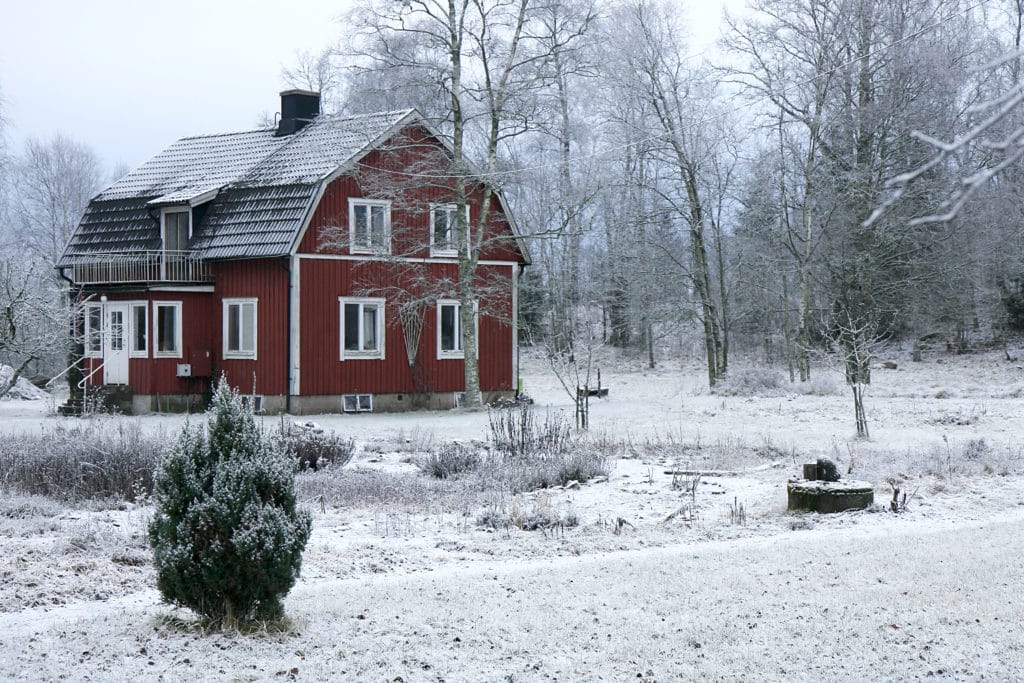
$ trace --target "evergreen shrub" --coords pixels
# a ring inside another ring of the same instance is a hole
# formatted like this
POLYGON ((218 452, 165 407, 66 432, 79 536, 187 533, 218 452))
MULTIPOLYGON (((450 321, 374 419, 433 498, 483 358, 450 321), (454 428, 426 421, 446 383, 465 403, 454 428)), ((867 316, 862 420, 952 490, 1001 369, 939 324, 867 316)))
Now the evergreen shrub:
POLYGON ((251 412, 222 376, 215 389, 206 427, 186 424, 176 442, 169 448, 155 476, 154 491, 155 512, 149 528, 159 591, 166 602, 191 609, 216 624, 276 620, 284 616, 281 601, 299 577, 302 553, 311 533, 311 514, 297 507, 294 482, 295 464, 259 432, 251 412))

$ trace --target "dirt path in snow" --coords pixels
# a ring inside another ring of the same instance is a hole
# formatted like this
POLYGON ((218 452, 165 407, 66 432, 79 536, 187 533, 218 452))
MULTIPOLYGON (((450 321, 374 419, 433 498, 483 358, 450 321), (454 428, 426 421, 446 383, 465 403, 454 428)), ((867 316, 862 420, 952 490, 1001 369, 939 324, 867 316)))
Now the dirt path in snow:
POLYGON ((153 594, 139 594, 123 600, 55 609, 47 613, 9 615, 0 620, 0 678, 37 680, 68 676, 81 679, 260 680, 282 676, 308 680, 466 681, 759 679, 763 680, 904 680, 916 677, 1012 680, 1024 675, 1024 646, 1019 635, 1024 613, 1024 508, 982 522, 882 522, 761 537, 581 557, 464 567, 404 576, 384 576, 299 585, 286 603, 297 632, 262 636, 203 635, 162 624, 156 617, 169 611, 153 605, 153 594))

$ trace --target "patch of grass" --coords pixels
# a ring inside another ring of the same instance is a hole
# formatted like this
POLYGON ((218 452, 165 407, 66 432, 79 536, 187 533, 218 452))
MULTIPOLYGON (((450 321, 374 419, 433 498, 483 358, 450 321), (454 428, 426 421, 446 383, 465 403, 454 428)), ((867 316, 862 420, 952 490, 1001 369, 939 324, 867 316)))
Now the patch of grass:
POLYGON ((39 434, 0 434, 0 488, 8 491, 44 496, 63 501, 101 500, 106 499, 133 500, 152 491, 153 473, 160 461, 167 438, 164 433, 144 434, 137 422, 110 419, 84 422, 70 427, 44 427, 39 434))
POLYGON ((489 505, 477 518, 476 522, 478 526, 495 529, 504 529, 515 528, 527 531, 562 529, 579 526, 579 518, 572 508, 558 511, 554 509, 549 498, 541 495, 534 502, 530 509, 524 509, 519 498, 515 498, 510 505, 489 505))
POLYGON ((448 479, 463 473, 474 471, 480 467, 483 460, 478 449, 459 443, 449 443, 441 446, 424 456, 414 459, 415 464, 425 473, 437 479, 448 479))
POLYGON ((417 473, 399 473, 370 469, 355 468, 329 469, 317 472, 301 472, 296 475, 297 494, 301 501, 312 504, 355 509, 391 509, 417 511, 460 510, 475 506, 481 494, 478 487, 460 478, 452 479, 427 478, 417 473))

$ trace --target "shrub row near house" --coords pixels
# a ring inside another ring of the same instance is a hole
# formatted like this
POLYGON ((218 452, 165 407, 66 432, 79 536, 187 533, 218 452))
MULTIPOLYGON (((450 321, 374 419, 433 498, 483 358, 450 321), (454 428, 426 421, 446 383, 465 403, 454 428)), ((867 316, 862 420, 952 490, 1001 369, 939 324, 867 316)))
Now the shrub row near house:
MULTIPOLYGON (((0 490, 43 496, 66 502, 93 500, 131 501, 152 494, 154 472, 161 462, 162 454, 169 439, 164 431, 145 433, 136 421, 114 418, 98 418, 79 422, 70 426, 46 425, 38 433, 0 433, 0 490)), ((295 425, 285 425, 271 436, 274 443, 296 462, 301 470, 343 466, 352 459, 356 443, 333 432, 295 425)))

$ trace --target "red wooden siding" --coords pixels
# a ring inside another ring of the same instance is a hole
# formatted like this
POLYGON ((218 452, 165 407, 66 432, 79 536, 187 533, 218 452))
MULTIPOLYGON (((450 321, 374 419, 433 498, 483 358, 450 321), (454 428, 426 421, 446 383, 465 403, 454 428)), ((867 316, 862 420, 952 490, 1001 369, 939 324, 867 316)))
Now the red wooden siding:
MULTIPOLYGON (((437 154, 438 144, 430 139, 426 145, 393 151, 373 151, 361 160, 358 171, 361 183, 352 175, 340 176, 327 186, 298 249, 299 253, 312 254, 317 253, 348 254, 348 249, 338 247, 338 230, 346 242, 348 233, 348 201, 351 196, 391 200, 391 254, 415 257, 429 257, 430 231, 430 204, 454 202, 454 191, 450 181, 440 181, 435 178, 418 182, 403 172, 391 173, 381 169, 408 169, 430 161, 430 157, 437 154)), ((492 196, 488 218, 489 234, 480 260, 522 261, 511 229, 498 200, 492 196)), ((479 221, 483 192, 478 186, 469 195, 471 225, 479 221)), ((402 132, 414 138, 414 142, 423 142, 423 136, 416 134, 416 129, 402 132)), ((441 165, 444 160, 434 159, 441 165)))
MULTIPOLYGON (((288 318, 287 313, 289 276, 283 258, 215 263, 216 292, 164 291, 108 294, 108 301, 146 301, 149 309, 149 345, 147 358, 129 358, 129 382, 135 394, 170 395, 206 392, 209 383, 203 378, 177 378, 177 365, 191 362, 193 353, 209 352, 214 376, 225 373, 231 385, 246 393, 255 390, 257 394, 280 395, 286 393, 287 381, 288 318), (225 298, 257 298, 257 359, 223 359, 223 302, 225 298), (182 353, 180 358, 154 358, 154 301, 181 301, 182 333, 182 353)), ((101 370, 91 379, 90 384, 102 384, 103 376, 101 370)), ((99 360, 87 360, 89 370, 98 366, 99 360)))
MULTIPOLYGON (((464 362, 460 359, 437 360, 436 304, 427 305, 414 369, 409 366, 397 303, 398 292, 384 287, 408 284, 408 275, 398 265, 379 262, 362 262, 325 258, 305 258, 300 260, 301 334, 301 394, 306 395, 357 393, 397 393, 461 391, 464 387, 464 362), (385 298, 385 356, 384 360, 362 359, 340 360, 341 319, 338 299, 342 296, 372 296, 385 298)), ((479 345, 481 390, 513 390, 512 365, 513 340, 507 312, 510 308, 510 294, 499 301, 483 302, 481 306, 479 345)), ((455 264, 430 264, 433 277, 446 276, 455 280, 455 264)), ((508 282, 510 267, 484 266, 480 271, 496 280, 501 275, 508 282)))
POLYGON ((214 340, 215 372, 224 371, 230 384, 245 393, 253 392, 255 375, 255 394, 284 395, 287 391, 288 314, 289 276, 286 259, 263 259, 255 260, 216 262, 214 271, 216 291, 210 323, 214 340), (225 298, 257 298, 257 346, 256 359, 223 359, 223 302, 225 298))
MULTIPOLYGON (((135 393, 170 395, 204 392, 208 387, 206 381, 202 379, 177 378, 177 364, 190 362, 190 355, 193 351, 210 350, 216 357, 218 353, 211 332, 213 294, 208 292, 158 292, 112 293, 108 295, 108 301, 146 301, 148 305, 148 350, 146 358, 129 358, 129 383, 135 393), (154 313, 153 302, 181 302, 182 332, 182 358, 154 358, 154 313)), ((103 383, 103 371, 101 370, 91 379, 90 384, 98 385, 103 383)), ((99 359, 86 359, 90 371, 99 365, 99 359)))

